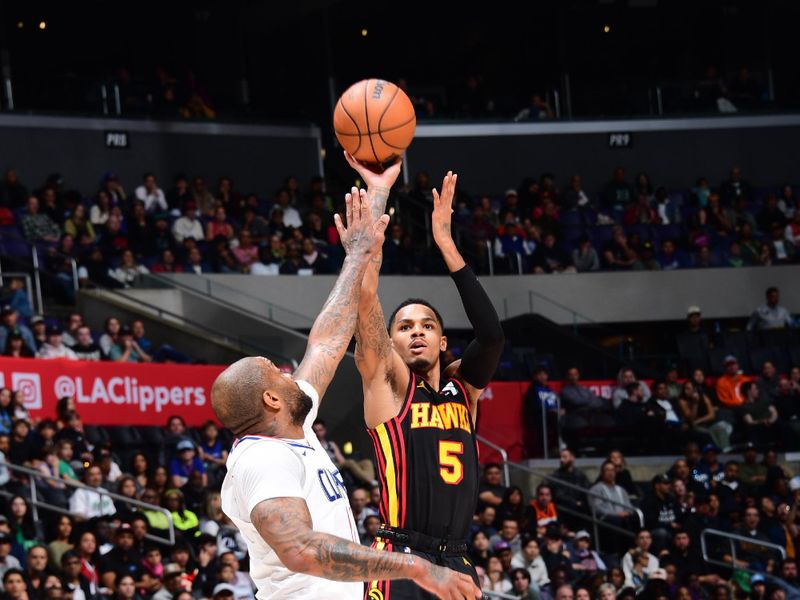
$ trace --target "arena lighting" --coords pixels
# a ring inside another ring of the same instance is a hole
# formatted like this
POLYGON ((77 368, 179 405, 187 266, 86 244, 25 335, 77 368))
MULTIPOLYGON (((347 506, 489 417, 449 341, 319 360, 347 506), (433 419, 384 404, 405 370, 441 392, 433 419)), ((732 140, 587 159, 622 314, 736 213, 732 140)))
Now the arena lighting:
POLYGON ((362 37, 366 37, 368 34, 368 30, 365 28, 361 30, 361 33, 362 37))
POLYGON ((24 28, 24 24, 23 21, 18 21, 16 25, 16 26, 18 29, 22 29, 24 28))
POLYGON ((47 26, 47 25, 45 21, 40 21, 38 26, 40 30, 45 30, 47 26))
POLYGON ((608 33, 611 31, 611 27, 608 25, 604 25, 603 30, 604 33, 608 33))

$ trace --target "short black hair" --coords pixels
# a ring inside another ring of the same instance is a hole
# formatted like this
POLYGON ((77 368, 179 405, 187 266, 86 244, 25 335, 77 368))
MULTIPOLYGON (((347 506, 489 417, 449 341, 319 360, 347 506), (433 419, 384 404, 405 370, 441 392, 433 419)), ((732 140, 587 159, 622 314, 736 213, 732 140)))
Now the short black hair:
POLYGON ((769 295, 772 293, 778 293, 780 289, 774 286, 771 286, 767 288, 765 295, 769 295))
POLYGON ((391 331, 392 326, 398 312, 404 307, 415 304, 419 304, 427 307, 432 310, 442 330, 444 330, 443 320, 438 310, 427 301, 419 298, 409 298, 399 304, 390 315, 387 329, 391 331))

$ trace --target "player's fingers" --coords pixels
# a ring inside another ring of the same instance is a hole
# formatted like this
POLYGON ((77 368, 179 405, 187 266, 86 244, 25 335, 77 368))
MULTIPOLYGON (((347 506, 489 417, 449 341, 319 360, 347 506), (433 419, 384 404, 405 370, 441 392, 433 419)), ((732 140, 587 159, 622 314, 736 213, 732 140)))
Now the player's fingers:
POLYGON ((351 167, 355 168, 359 166, 360 166, 357 160, 350 154, 345 150, 343 152, 346 160, 350 165, 351 167))
POLYGON ((392 163, 389 168, 391 168, 397 166, 397 167, 401 166, 403 161, 401 156, 398 156, 392 163))
POLYGON ((340 238, 343 240, 346 233, 345 227, 342 223, 341 217, 337 212, 334 216, 334 222, 340 238))
POLYGON ((390 219, 388 215, 384 214, 385 215, 381 215, 374 225, 374 230, 377 235, 383 235, 389 223, 390 219))
POLYGON ((348 227, 352 226, 354 219, 354 213, 356 210, 358 199, 358 190, 356 187, 352 187, 350 192, 348 195, 350 199, 349 204, 346 204, 346 223, 348 227))
POLYGON ((436 188, 432 188, 432 193, 434 202, 434 206, 438 205, 440 201, 440 197, 438 192, 436 188))
POLYGON ((364 188, 359 191, 360 196, 361 208, 361 219, 365 222, 369 222, 370 212, 370 205, 367 192, 364 188))

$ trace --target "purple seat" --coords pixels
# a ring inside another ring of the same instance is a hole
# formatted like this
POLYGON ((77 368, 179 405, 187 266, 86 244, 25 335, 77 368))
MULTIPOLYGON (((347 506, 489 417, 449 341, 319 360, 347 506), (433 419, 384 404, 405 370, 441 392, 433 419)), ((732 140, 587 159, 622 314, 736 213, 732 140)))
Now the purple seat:
POLYGON ((560 217, 560 221, 565 227, 576 226, 581 225, 581 213, 576 210, 570 210, 561 213, 560 217))
POLYGON ((659 242, 668 239, 679 240, 683 235, 683 229, 681 224, 671 224, 667 225, 659 225, 653 226, 653 239, 659 242))

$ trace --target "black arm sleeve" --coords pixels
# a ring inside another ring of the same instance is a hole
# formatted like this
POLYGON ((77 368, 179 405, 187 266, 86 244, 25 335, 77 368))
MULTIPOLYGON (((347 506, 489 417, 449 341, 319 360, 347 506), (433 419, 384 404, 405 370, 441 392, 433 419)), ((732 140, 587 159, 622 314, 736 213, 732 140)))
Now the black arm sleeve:
POLYGON ((504 334, 497 314, 488 296, 469 266, 466 266, 451 275, 460 295, 467 316, 474 329, 475 339, 469 343, 463 354, 460 369, 461 376, 471 386, 481 389, 487 386, 497 367, 504 345, 504 334))

